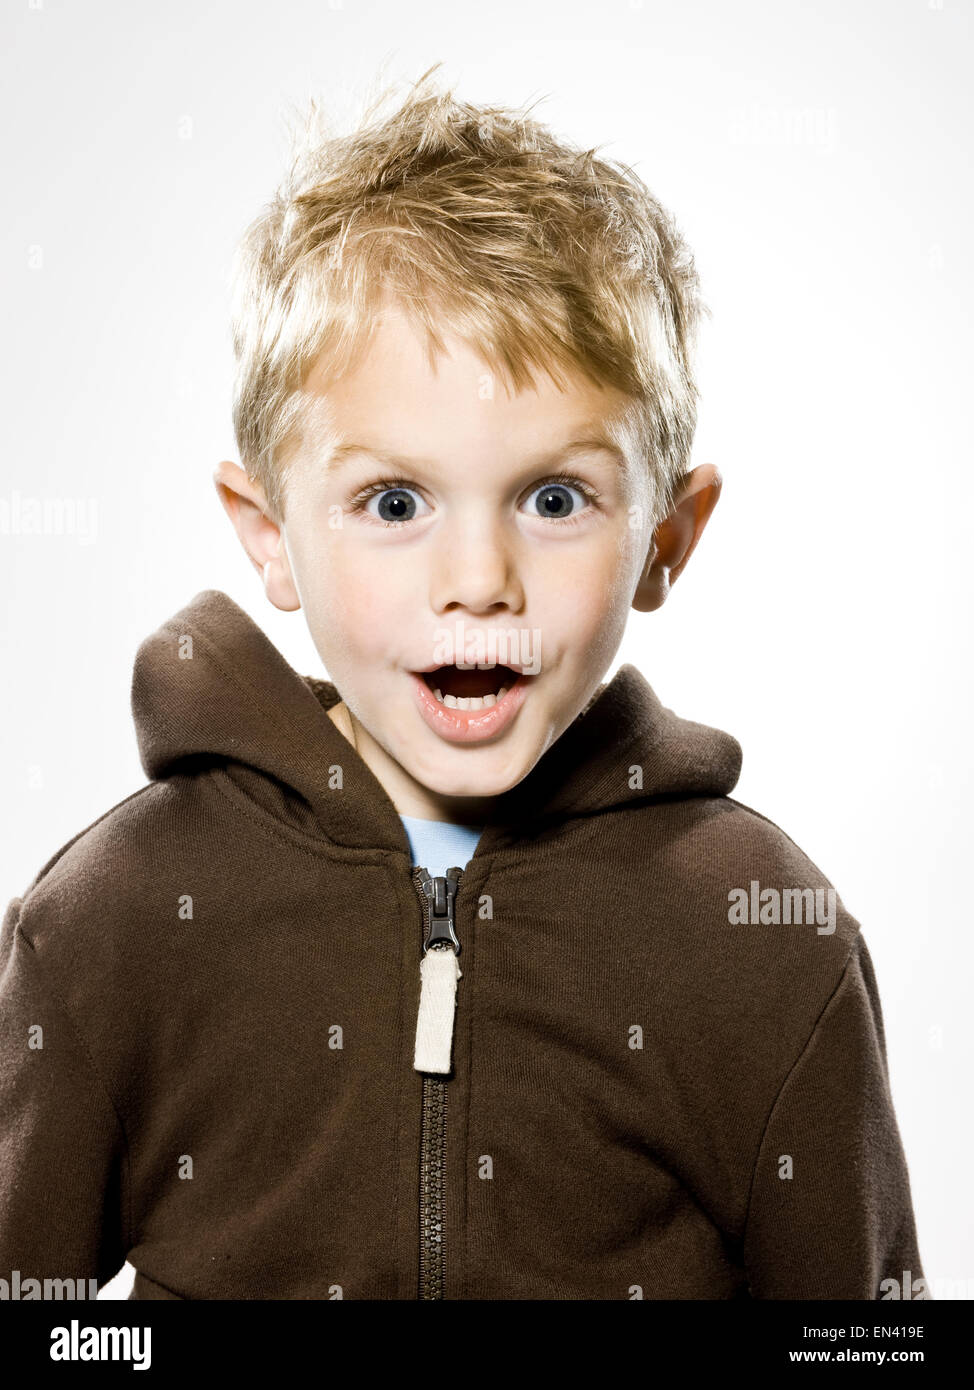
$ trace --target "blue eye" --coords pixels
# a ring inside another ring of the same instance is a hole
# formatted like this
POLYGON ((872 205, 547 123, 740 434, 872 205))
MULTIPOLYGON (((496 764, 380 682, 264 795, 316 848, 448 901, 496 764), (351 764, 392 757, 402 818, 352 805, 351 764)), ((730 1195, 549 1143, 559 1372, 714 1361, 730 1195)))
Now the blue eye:
POLYGON ((414 491, 403 487, 394 487, 373 494, 368 498, 364 509, 384 523, 391 524, 413 520, 417 513, 416 500, 422 501, 414 491), (377 510, 372 509, 372 502, 377 503, 377 510))
POLYGON ((583 509, 587 500, 586 496, 579 488, 560 482, 548 482, 536 489, 528 499, 530 503, 537 499, 537 510, 535 514, 546 519, 557 520, 567 517, 583 509))
MULTIPOLYGON (((418 488, 403 479, 388 478, 375 482, 351 499, 350 508, 353 512, 364 512, 375 524, 396 527, 432 513, 418 488)), ((542 519, 566 525, 579 520, 597 505, 598 493, 577 478, 558 475, 535 487, 527 500, 535 506, 534 514, 542 519)))

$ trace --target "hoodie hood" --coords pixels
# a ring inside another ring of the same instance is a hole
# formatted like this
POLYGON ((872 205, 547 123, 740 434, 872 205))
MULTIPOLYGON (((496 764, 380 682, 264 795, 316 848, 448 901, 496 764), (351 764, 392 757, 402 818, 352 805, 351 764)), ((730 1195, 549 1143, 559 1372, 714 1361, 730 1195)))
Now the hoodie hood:
MULTIPOLYGON (((238 764, 282 784, 306 803, 328 838, 350 848, 403 850, 407 845, 399 816, 380 782, 326 714, 342 698, 332 682, 299 675, 252 619, 222 591, 206 589, 140 644, 133 669, 132 706, 142 767, 152 781, 212 765, 238 764), (335 766, 342 767, 341 792, 335 792, 335 766)), ((497 844, 560 819, 583 816, 642 800, 728 795, 739 779, 742 755, 738 741, 721 730, 681 718, 662 705, 643 675, 627 663, 607 682, 520 784, 496 798, 496 824, 484 832, 497 844)))

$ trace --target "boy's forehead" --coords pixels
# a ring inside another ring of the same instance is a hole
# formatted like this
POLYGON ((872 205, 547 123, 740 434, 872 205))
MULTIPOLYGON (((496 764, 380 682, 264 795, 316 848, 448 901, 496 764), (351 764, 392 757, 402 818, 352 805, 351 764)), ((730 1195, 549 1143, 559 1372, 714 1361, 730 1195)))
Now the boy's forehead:
POLYGON ((487 362, 474 348, 454 335, 443 334, 445 352, 430 359, 415 329, 398 316, 384 318, 355 367, 330 377, 323 356, 307 374, 304 389, 305 442, 312 447, 316 463, 333 470, 357 455, 367 455, 391 466, 433 465, 444 452, 453 453, 458 445, 476 448, 483 446, 514 461, 547 464, 601 451, 625 468, 636 446, 637 416, 634 402, 612 387, 601 388, 582 372, 558 371, 565 385, 558 385, 546 373, 534 371, 534 385, 514 392, 492 374, 487 362))
POLYGON ((488 448, 497 461, 533 468, 567 467, 576 460, 597 455, 626 470, 638 449, 633 428, 625 413, 606 409, 603 413, 581 412, 567 403, 562 416, 555 425, 551 412, 523 421, 523 427, 501 427, 495 416, 488 415, 475 427, 467 417, 457 422, 455 431, 442 418, 433 423, 408 411, 401 416, 386 404, 380 415, 361 417, 334 407, 326 392, 310 398, 305 439, 316 464, 332 474, 354 459, 370 460, 392 469, 422 468, 434 471, 457 457, 457 450, 488 448))

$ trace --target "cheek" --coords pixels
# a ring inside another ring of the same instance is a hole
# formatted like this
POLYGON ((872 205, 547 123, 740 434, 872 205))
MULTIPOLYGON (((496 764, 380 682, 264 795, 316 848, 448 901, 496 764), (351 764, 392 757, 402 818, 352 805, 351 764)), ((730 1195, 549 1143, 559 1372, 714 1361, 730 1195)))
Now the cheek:
POLYGON ((631 556, 627 536, 607 535, 603 544, 553 557, 544 574, 538 574, 538 594, 544 594, 542 628, 577 649, 591 644, 594 656, 604 641, 612 641, 624 628, 629 606, 631 556))
POLYGON ((356 546, 343 544, 341 537, 333 536, 325 545, 310 545, 303 553, 301 590, 305 598, 306 616, 317 642, 330 648, 332 652, 354 652, 362 656, 381 655, 389 651, 395 634, 405 633, 410 615, 415 622, 416 604, 414 597, 400 579, 393 583, 379 555, 365 554, 356 546))

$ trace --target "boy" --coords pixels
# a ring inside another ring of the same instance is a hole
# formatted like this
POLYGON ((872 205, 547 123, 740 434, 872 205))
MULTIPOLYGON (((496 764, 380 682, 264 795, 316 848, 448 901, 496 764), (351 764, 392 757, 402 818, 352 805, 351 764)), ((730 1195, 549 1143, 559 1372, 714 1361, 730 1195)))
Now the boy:
POLYGON ((309 147, 242 243, 234 312, 238 378, 233 415, 244 468, 224 461, 215 474, 220 497, 273 605, 303 612, 330 681, 300 677, 227 596, 206 590, 140 647, 132 700, 147 785, 65 845, 7 911, 2 938, 0 1266, 23 1277, 108 1279, 130 1260, 136 1299, 706 1299, 881 1298, 906 1278, 923 1288, 908 1176, 891 1100, 879 999, 866 943, 826 878, 777 826, 732 799, 742 755, 733 737, 669 712, 632 665, 603 684, 630 610, 656 610, 685 566, 719 498, 717 470, 688 466, 696 412, 691 350, 700 307, 694 263, 671 219, 630 171, 564 145, 526 116, 468 106, 418 86, 394 115, 309 147))

